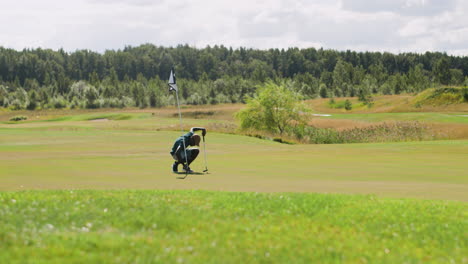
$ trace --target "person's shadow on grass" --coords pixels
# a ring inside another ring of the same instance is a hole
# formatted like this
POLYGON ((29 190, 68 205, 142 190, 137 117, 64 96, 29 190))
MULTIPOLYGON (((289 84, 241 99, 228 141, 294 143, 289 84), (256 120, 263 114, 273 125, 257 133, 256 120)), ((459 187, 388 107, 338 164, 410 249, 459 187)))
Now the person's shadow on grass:
MULTIPOLYGON (((197 172, 192 172, 190 173, 186 173, 189 175, 204 175, 209 173, 197 172)), ((187 174, 184 172, 173 172, 176 174, 183 175, 187 174)))

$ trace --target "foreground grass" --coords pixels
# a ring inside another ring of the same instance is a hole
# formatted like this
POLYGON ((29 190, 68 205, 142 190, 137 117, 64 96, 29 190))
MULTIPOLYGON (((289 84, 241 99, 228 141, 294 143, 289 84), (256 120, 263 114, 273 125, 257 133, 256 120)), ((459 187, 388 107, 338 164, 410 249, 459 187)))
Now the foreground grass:
POLYGON ((466 263, 468 252, 467 222, 468 208, 467 203, 392 199, 383 199, 372 196, 283 193, 270 194, 191 191, 76 191, 29 191, 0 193, 0 260, 4 263, 221 263, 458 263, 466 263))

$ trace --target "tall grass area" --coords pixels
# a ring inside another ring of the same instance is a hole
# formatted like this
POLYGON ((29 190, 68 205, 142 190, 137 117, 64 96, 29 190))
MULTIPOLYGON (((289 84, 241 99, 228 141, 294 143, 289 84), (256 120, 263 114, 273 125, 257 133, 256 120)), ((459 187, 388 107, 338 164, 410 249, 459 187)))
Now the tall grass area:
POLYGON ((366 127, 358 127, 347 129, 341 131, 329 128, 319 128, 311 126, 301 128, 293 130, 293 134, 299 141, 304 143, 323 144, 346 143, 361 143, 384 142, 420 141, 425 140, 441 139, 444 135, 434 135, 430 130, 429 126, 423 124, 418 122, 386 122, 366 127))
POLYGON ((290 128, 285 135, 281 136, 277 134, 266 133, 252 130, 244 131, 246 135, 264 139, 271 139, 278 142, 285 143, 325 144, 361 143, 403 142, 408 141, 420 141, 427 140, 448 139, 448 135, 442 131, 434 131, 429 125, 415 121, 398 121, 394 122, 385 122, 363 127, 357 127, 340 130, 332 128, 322 128, 314 126, 299 126, 294 128, 290 128))
POLYGON ((29 191, 0 193, 0 260, 4 263, 462 263, 467 262, 468 248, 468 207, 466 203, 401 199, 383 199, 372 196, 286 193, 241 193, 194 191, 76 191, 29 191))

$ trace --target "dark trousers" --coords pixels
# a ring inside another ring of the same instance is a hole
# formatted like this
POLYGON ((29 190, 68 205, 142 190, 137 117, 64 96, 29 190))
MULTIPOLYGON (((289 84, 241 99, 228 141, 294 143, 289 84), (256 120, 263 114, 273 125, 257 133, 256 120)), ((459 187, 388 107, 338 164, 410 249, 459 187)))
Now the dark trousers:
MULTIPOLYGON (((187 157, 187 161, 189 166, 195 159, 196 159, 199 153, 199 149, 186 149, 187 157)), ((181 151, 181 154, 177 162, 181 164, 184 164, 186 161, 184 154, 185 155, 183 151, 181 151)))

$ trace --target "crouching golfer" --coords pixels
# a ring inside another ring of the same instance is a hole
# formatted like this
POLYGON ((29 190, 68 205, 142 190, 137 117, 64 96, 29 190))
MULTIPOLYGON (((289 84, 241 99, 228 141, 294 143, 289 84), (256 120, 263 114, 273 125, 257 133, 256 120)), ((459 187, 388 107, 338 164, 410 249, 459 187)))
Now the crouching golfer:
POLYGON ((204 137, 206 134, 206 129, 199 127, 193 127, 189 132, 182 136, 176 139, 174 144, 170 153, 172 157, 173 157, 175 161, 172 167, 172 171, 175 173, 178 173, 178 165, 183 163, 183 170, 188 173, 193 173, 189 166, 196 158, 199 153, 199 149, 195 148, 189 148, 189 146, 195 146, 199 147, 200 141, 200 136, 193 133, 196 131, 202 130, 202 136, 204 137), (184 152, 184 144, 186 148, 184 152), (186 152, 187 157, 184 156, 186 152))

